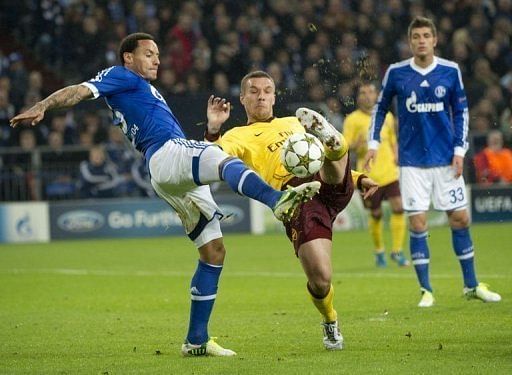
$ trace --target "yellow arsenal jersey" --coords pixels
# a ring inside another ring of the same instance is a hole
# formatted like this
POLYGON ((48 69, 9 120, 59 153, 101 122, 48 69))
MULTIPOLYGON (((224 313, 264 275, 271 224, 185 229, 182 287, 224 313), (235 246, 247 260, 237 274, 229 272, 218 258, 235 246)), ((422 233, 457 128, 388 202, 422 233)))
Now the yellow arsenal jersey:
POLYGON ((284 167, 281 162, 281 146, 288 137, 295 133, 304 133, 305 131, 296 117, 285 117, 281 118, 274 118, 268 122, 257 122, 249 125, 236 127, 229 130, 217 141, 228 154, 236 156, 245 162, 249 167, 255 171, 268 183, 273 187, 278 190, 289 180, 293 177, 284 167))
MULTIPOLYGON (((381 142, 372 166, 370 173, 366 173, 380 186, 384 186, 394 181, 398 180, 398 169, 395 158, 396 137, 394 129, 394 118, 392 114, 388 112, 381 133, 381 142)), ((362 171, 364 159, 367 151, 367 145, 368 133, 371 119, 371 115, 360 110, 356 110, 347 116, 343 125, 343 133, 351 149, 355 148, 357 157, 357 169, 362 171)))
MULTIPOLYGON (((304 133, 305 130, 296 117, 284 117, 282 118, 274 118, 267 122, 258 122, 243 126, 239 126, 231 129, 216 141, 217 144, 221 145, 225 152, 239 158, 252 169, 258 173, 267 183, 277 190, 281 190, 283 185, 293 177, 284 167, 281 162, 281 147, 287 138, 296 133, 304 133)), ((361 174, 352 170, 352 177, 355 184, 361 174)))

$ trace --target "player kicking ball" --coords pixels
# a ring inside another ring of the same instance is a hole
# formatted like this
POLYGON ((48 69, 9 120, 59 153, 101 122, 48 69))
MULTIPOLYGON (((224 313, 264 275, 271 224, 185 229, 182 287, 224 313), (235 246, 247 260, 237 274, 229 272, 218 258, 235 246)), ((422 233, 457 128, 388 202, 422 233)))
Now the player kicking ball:
POLYGON ((234 192, 259 201, 271 209, 279 220, 286 221, 290 220, 298 206, 313 197, 321 187, 319 181, 311 181, 284 191, 276 190, 266 183, 240 160, 227 154, 215 145, 186 139, 181 126, 162 96, 150 82, 156 79, 160 62, 158 47, 150 33, 133 33, 122 40, 119 50, 120 65, 109 67, 88 81, 60 89, 24 112, 12 118, 9 122, 13 128, 26 121, 35 126, 44 118, 46 111, 57 108, 72 107, 85 100, 103 97, 113 114, 113 125, 117 125, 136 149, 143 154, 149 168, 152 185, 159 197, 166 201, 180 217, 187 235, 198 249, 199 261, 190 286, 191 304, 189 330, 181 350, 183 355, 198 356, 206 355, 219 356, 234 356, 235 352, 220 346, 208 333, 208 324, 215 300, 226 251, 224 247, 220 225, 223 214, 212 197, 208 183, 224 180, 234 192))
POLYGON ((300 261, 307 279, 306 289, 314 305, 322 316, 323 340, 324 347, 329 350, 341 350, 345 344, 340 329, 339 318, 334 306, 334 288, 332 284, 332 266, 331 262, 332 242, 332 224, 337 215, 346 207, 352 196, 355 183, 365 191, 366 196, 373 194, 378 187, 373 181, 362 174, 349 171, 348 147, 343 137, 324 117, 312 110, 305 108, 298 109, 295 116, 278 118, 273 116, 273 107, 275 103, 275 85, 271 75, 262 71, 254 71, 242 78, 240 100, 247 114, 247 124, 230 129, 221 136, 220 131, 222 125, 230 116, 230 105, 225 99, 210 97, 208 104, 208 121, 205 137, 209 141, 218 143, 228 153, 241 159, 262 176, 268 184, 280 190, 309 181, 318 181, 321 185, 319 192, 309 201, 300 205, 292 219, 284 224, 288 236, 300 261), (309 132, 317 137, 324 145, 325 161, 319 172, 308 178, 302 179, 295 177, 286 170, 281 161, 281 147, 291 134, 309 132))

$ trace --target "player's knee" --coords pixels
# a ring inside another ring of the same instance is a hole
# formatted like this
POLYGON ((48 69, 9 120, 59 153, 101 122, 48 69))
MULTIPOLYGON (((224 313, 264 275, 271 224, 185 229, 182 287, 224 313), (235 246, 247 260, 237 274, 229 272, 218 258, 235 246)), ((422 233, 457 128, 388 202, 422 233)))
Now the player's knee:
POLYGON ((198 176, 201 183, 206 184, 220 180, 221 172, 226 161, 230 156, 219 147, 216 145, 210 145, 210 147, 207 147, 201 154, 198 160, 198 176))
POLYGON ((459 229, 468 227, 469 225, 469 216, 466 214, 458 213, 454 213, 449 216, 449 218, 450 226, 455 229, 459 229))
POLYGON ((319 296, 325 296, 329 292, 331 284, 331 278, 326 275, 318 275, 318 277, 316 277, 312 280, 308 281, 312 292, 316 295, 319 296))
POLYGON ((379 209, 373 209, 372 211, 371 209, 371 214, 372 218, 376 220, 380 220, 382 217, 382 211, 379 209))
POLYGON ((199 249, 200 255, 201 260, 209 264, 219 265, 223 264, 226 252, 222 239, 216 239, 209 242, 203 246, 199 249))
POLYGON ((418 232, 418 233, 426 231, 428 229, 427 224, 426 217, 423 216, 425 215, 416 215, 412 216, 409 216, 409 226, 411 231, 418 232))

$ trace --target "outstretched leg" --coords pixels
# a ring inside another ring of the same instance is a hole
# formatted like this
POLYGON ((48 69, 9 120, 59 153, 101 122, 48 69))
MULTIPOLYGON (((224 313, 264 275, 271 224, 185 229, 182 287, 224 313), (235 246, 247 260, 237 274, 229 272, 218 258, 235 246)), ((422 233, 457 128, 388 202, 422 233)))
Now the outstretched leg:
POLYGON ((228 155, 218 147, 212 146, 204 149, 199 156, 193 158, 192 169, 192 173, 194 177, 194 181, 199 185, 221 180, 226 182, 233 191, 253 199, 258 200, 272 209, 276 218, 282 221, 289 221, 300 204, 311 199, 317 193, 320 188, 320 183, 317 181, 308 182, 284 192, 276 190, 262 180, 260 176, 250 169, 239 159, 228 155))
POLYGON ((340 133, 321 115, 315 111, 307 108, 299 108, 296 112, 296 116, 307 132, 315 136, 321 141, 324 146, 325 156, 324 164, 320 171, 320 175, 323 182, 334 185, 342 183, 345 177, 346 164, 348 163, 348 152, 349 148, 344 136, 340 133))

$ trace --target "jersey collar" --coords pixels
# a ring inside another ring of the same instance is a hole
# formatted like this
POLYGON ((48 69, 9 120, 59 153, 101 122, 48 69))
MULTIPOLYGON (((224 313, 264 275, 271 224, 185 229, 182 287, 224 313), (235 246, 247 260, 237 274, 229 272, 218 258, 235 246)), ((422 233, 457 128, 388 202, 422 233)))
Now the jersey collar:
POLYGON ((411 68, 419 73, 423 75, 426 75, 432 71, 437 67, 438 63, 438 58, 434 55, 432 64, 425 68, 423 68, 414 63, 414 58, 411 58, 410 63, 411 68))
POLYGON ((268 120, 261 121, 257 121, 248 123, 247 125, 251 125, 255 123, 270 123, 275 117, 273 116, 267 119, 268 120))

